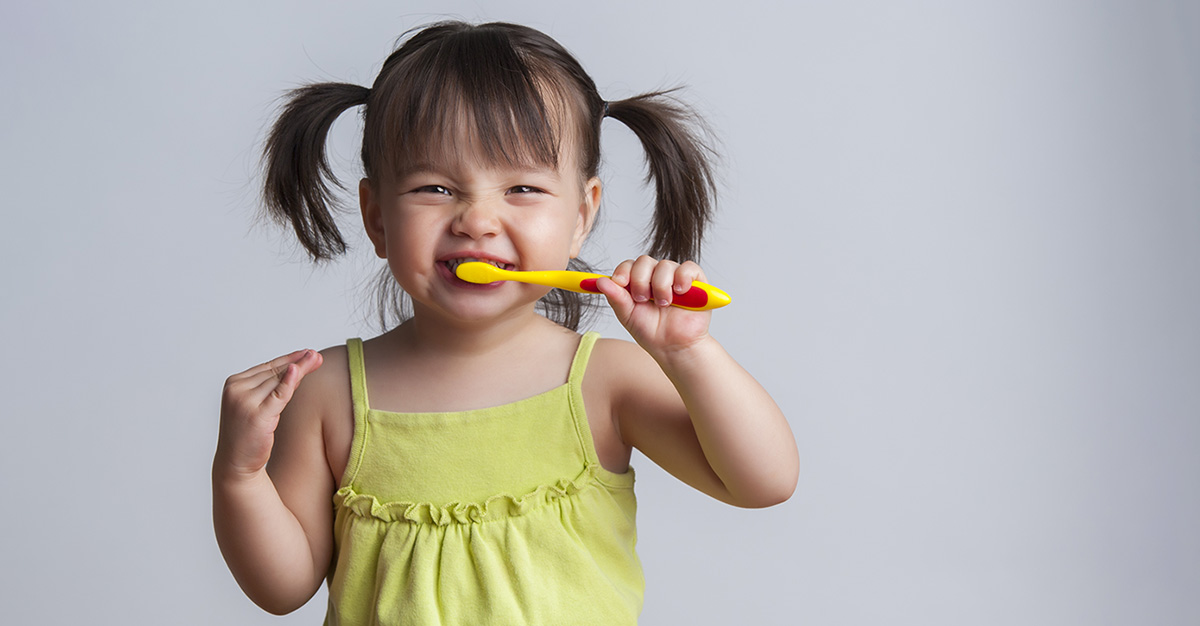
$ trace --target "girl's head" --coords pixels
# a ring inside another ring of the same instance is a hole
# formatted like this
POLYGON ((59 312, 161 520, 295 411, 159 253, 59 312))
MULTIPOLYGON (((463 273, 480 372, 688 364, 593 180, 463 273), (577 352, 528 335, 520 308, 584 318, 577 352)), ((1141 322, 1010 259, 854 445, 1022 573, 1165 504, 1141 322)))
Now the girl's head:
MULTIPOLYGON (((386 60, 371 88, 329 82, 294 90, 267 140, 264 155, 266 208, 273 217, 292 226, 305 249, 317 261, 342 253, 347 248, 332 216, 333 188, 339 186, 325 157, 325 137, 335 118, 348 108, 363 105, 364 133, 361 153, 366 184, 371 190, 416 171, 471 159, 483 165, 553 168, 570 163, 581 188, 599 173, 601 120, 607 116, 627 124, 640 139, 647 153, 648 178, 656 187, 655 215, 648 254, 682 260, 696 257, 710 211, 713 187, 708 148, 694 129, 696 116, 664 92, 651 93, 607 103, 576 59, 554 40, 533 28, 501 23, 477 25, 446 21, 413 32, 386 60)), ((553 290, 542 302, 551 318, 573 329, 578 326, 583 308, 578 295, 553 290)))
POLYGON ((599 162, 599 130, 604 104, 593 82, 575 59, 553 40, 536 30, 508 24, 468 25, 460 23, 441 23, 419 31, 386 60, 366 102, 362 158, 367 177, 371 182, 402 174, 434 162, 479 158, 487 163, 557 168, 565 150, 573 150, 581 181, 596 176, 599 162))

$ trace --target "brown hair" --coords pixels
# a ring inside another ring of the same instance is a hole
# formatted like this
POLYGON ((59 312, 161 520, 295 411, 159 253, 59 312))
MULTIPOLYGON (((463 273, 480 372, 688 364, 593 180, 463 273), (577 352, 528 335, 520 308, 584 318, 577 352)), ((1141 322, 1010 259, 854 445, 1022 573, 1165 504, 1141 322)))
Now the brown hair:
MULTIPOLYGON (((583 181, 597 175, 600 161, 600 124, 605 115, 626 124, 642 142, 648 163, 647 181, 655 186, 655 207, 647 254, 680 261, 697 258, 716 192, 710 162, 713 152, 702 138, 698 116, 666 90, 606 103, 578 61, 557 42, 535 29, 506 23, 474 25, 443 21, 414 31, 386 60, 371 89, 344 83, 315 84, 292 90, 264 145, 264 201, 269 217, 294 230, 302 246, 315 262, 342 254, 347 246, 332 216, 336 188, 344 188, 335 178, 325 153, 326 136, 334 120, 347 109, 363 104, 364 134, 361 157, 368 181, 401 174, 430 157, 454 158, 460 132, 465 132, 492 162, 557 167, 562 145, 575 147, 583 181)), ((569 328, 578 329, 587 303, 575 293, 552 290, 539 304, 548 317, 569 328)), ((380 320, 386 327, 388 315, 404 318, 399 287, 387 275, 381 282, 380 320)), ((577 259, 571 269, 587 269, 577 259)))

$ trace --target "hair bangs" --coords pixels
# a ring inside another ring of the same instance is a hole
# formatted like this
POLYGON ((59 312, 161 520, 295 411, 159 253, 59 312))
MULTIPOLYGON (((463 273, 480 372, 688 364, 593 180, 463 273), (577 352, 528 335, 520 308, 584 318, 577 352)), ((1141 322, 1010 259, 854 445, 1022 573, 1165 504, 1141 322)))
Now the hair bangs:
POLYGON ((413 51, 375 85, 381 90, 376 120, 368 120, 363 162, 379 162, 384 168, 379 172, 367 171, 368 178, 377 173, 397 176, 419 169, 468 160, 517 167, 558 167, 564 138, 571 135, 569 96, 551 72, 538 71, 515 46, 506 32, 482 28, 458 32, 413 51))

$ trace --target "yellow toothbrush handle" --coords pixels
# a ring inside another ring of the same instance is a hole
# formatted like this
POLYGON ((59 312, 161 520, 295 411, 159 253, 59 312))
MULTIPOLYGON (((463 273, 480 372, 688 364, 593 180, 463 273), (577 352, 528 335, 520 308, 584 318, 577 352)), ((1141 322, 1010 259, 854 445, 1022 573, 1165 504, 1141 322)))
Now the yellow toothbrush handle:
MULTIPOLYGON (((484 283, 499 280, 506 280, 534 284, 583 293, 601 293, 596 287, 596 281, 605 275, 584 272, 566 271, 513 271, 501 269, 487 263, 475 262, 468 262, 460 265, 456 272, 457 277, 470 282, 484 283)), ((730 296, 721 289, 700 281, 694 281, 689 291, 681 294, 673 294, 672 306, 693 310, 710 310, 728 305, 731 301, 730 296)))

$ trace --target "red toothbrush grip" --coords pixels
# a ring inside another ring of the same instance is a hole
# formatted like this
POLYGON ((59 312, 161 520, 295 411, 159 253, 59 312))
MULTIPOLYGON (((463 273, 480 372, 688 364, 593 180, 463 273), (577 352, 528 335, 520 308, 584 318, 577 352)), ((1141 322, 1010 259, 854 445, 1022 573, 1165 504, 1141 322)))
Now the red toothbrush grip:
MULTIPOLYGON (((703 308, 708 302, 708 293, 703 289, 693 285, 687 292, 673 295, 672 304, 692 308, 703 308)), ((593 278, 581 280, 579 287, 585 291, 592 293, 600 293, 596 286, 597 279, 593 278)))

